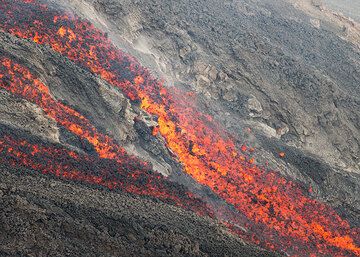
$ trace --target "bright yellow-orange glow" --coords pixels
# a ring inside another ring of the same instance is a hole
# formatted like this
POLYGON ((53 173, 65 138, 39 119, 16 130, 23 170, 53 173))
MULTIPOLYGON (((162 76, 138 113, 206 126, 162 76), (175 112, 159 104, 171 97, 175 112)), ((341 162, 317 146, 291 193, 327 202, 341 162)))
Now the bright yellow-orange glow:
POLYGON ((54 145, 44 146, 42 142, 34 144, 5 135, 0 129, 0 161, 12 165, 19 165, 42 172, 44 174, 50 174, 67 179, 77 180, 114 189, 119 189, 141 195, 149 195, 193 211, 199 214, 212 216, 212 212, 207 208, 205 204, 178 185, 169 181, 158 173, 151 171, 151 167, 147 163, 127 154, 124 149, 120 147, 109 137, 99 133, 93 125, 86 118, 76 111, 57 101, 51 96, 48 87, 32 75, 29 70, 5 57, 0 57, 0 89, 4 89, 14 94, 38 105, 48 115, 69 131, 92 144, 99 156, 82 155, 54 145), (86 167, 91 167, 89 171, 86 167))

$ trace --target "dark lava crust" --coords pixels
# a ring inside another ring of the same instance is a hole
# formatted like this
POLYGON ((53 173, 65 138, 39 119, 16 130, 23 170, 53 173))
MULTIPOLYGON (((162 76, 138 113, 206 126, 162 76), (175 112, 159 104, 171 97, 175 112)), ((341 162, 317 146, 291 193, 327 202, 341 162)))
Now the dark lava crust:
POLYGON ((201 218, 194 214, 166 204, 126 194, 95 189, 73 183, 68 183, 44 177, 25 175, 25 170, 15 170, 0 166, 0 256, 149 256, 242 256, 246 257, 259 256, 277 256, 244 243, 235 236, 228 233, 225 228, 215 223, 209 219, 201 218))

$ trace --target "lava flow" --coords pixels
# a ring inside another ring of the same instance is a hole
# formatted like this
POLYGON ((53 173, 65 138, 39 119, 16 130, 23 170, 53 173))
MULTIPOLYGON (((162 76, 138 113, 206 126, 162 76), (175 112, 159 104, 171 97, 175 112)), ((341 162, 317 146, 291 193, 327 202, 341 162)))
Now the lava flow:
POLYGON ((285 252, 289 254, 305 256, 316 255, 344 256, 353 255, 360 256, 358 228, 353 228, 333 210, 328 206, 311 198, 298 184, 281 176, 276 172, 268 171, 254 164, 254 159, 249 160, 243 156, 226 132, 209 117, 198 110, 195 104, 191 105, 186 95, 164 87, 132 57, 114 47, 104 33, 97 29, 87 21, 35 1, 0 0, 0 29, 15 36, 50 46, 53 50, 62 54, 80 66, 100 76, 112 85, 120 89, 132 100, 140 101, 142 108, 151 114, 157 116, 159 125, 154 134, 158 132, 165 138, 167 145, 183 165, 185 171, 201 184, 207 186, 222 199, 235 207, 237 211, 247 217, 248 222, 237 224, 232 221, 228 223, 229 227, 243 237, 267 248, 285 252), (246 229, 237 229, 237 225, 246 229))
POLYGON ((150 196, 195 212, 201 215, 207 215, 211 214, 206 206, 201 200, 197 199, 189 192, 182 187, 167 180, 159 174, 147 169, 130 170, 125 166, 109 159, 104 159, 84 154, 80 154, 66 149, 59 145, 46 143, 34 138, 26 137, 10 130, 12 128, 0 126, 0 163, 16 167, 23 167, 34 172, 41 172, 41 174, 50 175, 64 179, 82 182, 115 190, 122 190, 133 194, 150 196))
POLYGON ((57 101, 51 96, 49 88, 31 74, 29 70, 14 62, 10 59, 5 57, 0 58, 0 87, 7 90, 12 93, 38 105, 47 115, 55 120, 62 126, 82 139, 86 139, 94 147, 100 158, 115 159, 120 163, 126 159, 128 164, 132 163, 133 167, 129 167, 129 169, 140 167, 146 167, 148 164, 139 160, 133 156, 127 155, 124 149, 115 144, 111 138, 98 132, 96 128, 81 114, 65 105, 57 101))
POLYGON ((116 145, 110 137, 103 135, 96 130, 84 116, 52 98, 48 87, 32 75, 29 70, 4 56, 0 60, 0 87, 14 94, 38 105, 47 115, 55 120, 66 129, 91 143, 99 156, 80 156, 72 151, 68 151, 65 149, 44 147, 30 144, 25 141, 18 141, 6 135, 1 142, 3 147, 8 147, 5 153, 10 156, 18 158, 9 162, 12 164, 17 163, 29 168, 41 171, 45 174, 53 174, 59 177, 82 181, 107 187, 111 189, 120 189, 141 195, 148 195, 184 207, 188 206, 192 210, 202 215, 212 215, 205 205, 180 186, 169 181, 160 174, 153 172, 149 164, 125 153, 125 150, 116 145), (94 163, 107 164, 106 171, 96 172, 90 173, 86 170, 96 169, 98 165, 94 163), (69 166, 67 159, 72 159, 71 163, 79 162, 75 167, 88 167, 85 171, 69 166), (44 156, 45 161, 39 161, 40 156, 44 156), (103 161, 99 159, 109 159, 103 161))

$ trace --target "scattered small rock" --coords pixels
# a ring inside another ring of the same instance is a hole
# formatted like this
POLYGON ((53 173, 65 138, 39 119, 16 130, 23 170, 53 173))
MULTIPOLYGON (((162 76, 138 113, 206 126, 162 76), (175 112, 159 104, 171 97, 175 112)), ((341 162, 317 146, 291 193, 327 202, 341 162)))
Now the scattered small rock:
POLYGON ((321 23, 319 19, 310 19, 310 22, 315 28, 320 29, 321 25, 321 23))
POLYGON ((276 133, 280 136, 282 136, 288 133, 289 131, 289 127, 285 124, 280 127, 276 129, 276 133))
POLYGON ((257 114, 261 114, 263 111, 262 105, 261 104, 257 99, 255 96, 251 96, 248 101, 248 107, 249 111, 254 113, 257 114))

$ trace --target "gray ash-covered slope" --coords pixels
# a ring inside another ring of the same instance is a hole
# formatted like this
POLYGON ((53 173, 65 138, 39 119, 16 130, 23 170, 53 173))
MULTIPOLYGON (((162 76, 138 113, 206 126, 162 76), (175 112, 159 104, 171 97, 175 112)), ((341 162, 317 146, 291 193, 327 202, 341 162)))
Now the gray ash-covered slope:
MULTIPOLYGON (((98 0, 94 1, 72 1, 72 4, 88 2, 96 11, 94 21, 105 22, 114 31, 127 38, 144 55, 148 54, 150 60, 155 59, 161 72, 171 80, 186 82, 212 100, 210 106, 214 102, 219 103, 235 117, 255 121, 276 130, 284 142, 316 154, 332 165, 355 172, 359 171, 359 99, 360 91, 359 82, 360 58, 358 49, 331 32, 331 24, 324 23, 320 29, 314 26, 310 17, 283 1, 193 1, 119 1, 98 0)), ((218 115, 223 116, 223 108, 218 115)))
POLYGON ((359 1, 355 1, 345 0, 346 1, 340 0, 324 0, 323 3, 333 9, 340 12, 349 17, 359 22, 360 22, 360 3, 359 1))

